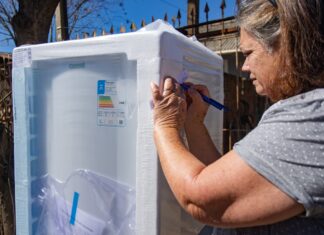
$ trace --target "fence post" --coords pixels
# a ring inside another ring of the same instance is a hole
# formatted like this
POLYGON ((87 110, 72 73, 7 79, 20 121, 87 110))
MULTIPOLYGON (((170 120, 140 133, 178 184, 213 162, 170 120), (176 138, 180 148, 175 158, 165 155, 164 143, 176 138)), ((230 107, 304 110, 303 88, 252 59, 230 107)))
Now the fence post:
POLYGON ((67 9, 67 4, 66 0, 60 0, 60 2, 57 8, 56 9, 56 14, 55 12, 56 18, 56 37, 57 41, 68 40, 69 38, 68 26, 67 9))

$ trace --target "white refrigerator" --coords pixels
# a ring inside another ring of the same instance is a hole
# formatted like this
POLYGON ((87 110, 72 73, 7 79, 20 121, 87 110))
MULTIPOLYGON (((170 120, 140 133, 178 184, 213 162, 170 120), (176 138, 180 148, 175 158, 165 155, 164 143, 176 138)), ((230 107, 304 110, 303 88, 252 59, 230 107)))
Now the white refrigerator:
MULTIPOLYGON (((223 59, 194 39, 182 35, 169 25, 161 21, 157 21, 134 33, 111 35, 79 40, 18 47, 14 50, 13 59, 14 140, 15 162, 15 190, 17 235, 97 234, 128 235, 179 235, 198 234, 203 225, 193 220, 179 207, 166 182, 160 167, 152 135, 153 131, 150 82, 160 83, 165 76, 171 76, 179 80, 208 85, 212 98, 223 103, 223 59)), ((210 106, 205 122, 218 149, 222 149, 222 134, 223 112, 210 106)))

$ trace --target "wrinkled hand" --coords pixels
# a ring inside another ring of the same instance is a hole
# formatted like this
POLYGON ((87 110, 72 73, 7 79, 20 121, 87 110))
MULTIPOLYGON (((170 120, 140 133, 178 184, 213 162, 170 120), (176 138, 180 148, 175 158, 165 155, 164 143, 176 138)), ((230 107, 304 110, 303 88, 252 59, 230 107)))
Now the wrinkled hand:
POLYGON ((200 94, 204 95, 209 96, 209 92, 207 87, 203 85, 194 85, 190 83, 185 83, 190 86, 190 87, 186 93, 188 106, 188 113, 186 119, 186 126, 190 126, 195 123, 203 124, 201 123, 203 123, 208 110, 209 106, 206 102, 204 102, 200 94))
POLYGON ((185 98, 182 94, 182 89, 178 83, 174 79, 170 78, 165 78, 163 85, 163 90, 162 95, 158 87, 155 83, 151 83, 151 90, 153 99, 154 109, 154 123, 155 127, 171 128, 175 128, 179 130, 183 128, 185 121, 187 113, 187 104, 185 98))

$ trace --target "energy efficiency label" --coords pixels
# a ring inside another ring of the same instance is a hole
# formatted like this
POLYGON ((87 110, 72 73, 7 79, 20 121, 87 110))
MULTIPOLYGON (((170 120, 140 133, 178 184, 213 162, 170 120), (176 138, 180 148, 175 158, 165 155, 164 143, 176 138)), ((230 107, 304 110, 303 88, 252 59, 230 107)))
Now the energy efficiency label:
POLYGON ((107 126, 122 127, 126 125, 126 100, 120 98, 118 94, 120 88, 118 89, 116 81, 98 80, 97 85, 97 124, 100 126, 107 126))

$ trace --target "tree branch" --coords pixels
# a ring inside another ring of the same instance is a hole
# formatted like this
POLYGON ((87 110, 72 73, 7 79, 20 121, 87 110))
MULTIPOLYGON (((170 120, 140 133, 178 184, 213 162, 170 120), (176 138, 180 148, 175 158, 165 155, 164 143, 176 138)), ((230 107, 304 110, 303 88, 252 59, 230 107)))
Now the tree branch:
POLYGON ((18 11, 18 9, 17 2, 14 0, 10 0, 12 8, 13 8, 14 12, 15 15, 18 11))
POLYGON ((0 19, 0 26, 1 24, 4 29, 5 29, 12 39, 14 39, 14 33, 11 27, 11 24, 10 23, 5 21, 5 18, 4 20, 1 16, 0 19))
POLYGON ((8 22, 10 22, 10 18, 11 19, 13 15, 12 15, 8 12, 6 8, 0 0, 0 8, 5 17, 6 17, 8 22))
MULTIPOLYGON (((8 36, 10 39, 11 35, 6 32, 1 32, 0 30, 0 35, 8 36)), ((6 40, 8 39, 7 37, 6 40)))
MULTIPOLYGON (((90 1, 88 0, 82 0, 78 3, 77 4, 74 10, 73 10, 68 17, 69 18, 73 16, 78 12, 79 12, 83 5, 84 5, 88 2, 90 1)), ((71 7, 70 5, 69 7, 71 7)))

